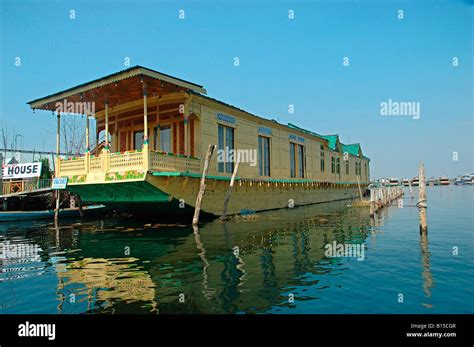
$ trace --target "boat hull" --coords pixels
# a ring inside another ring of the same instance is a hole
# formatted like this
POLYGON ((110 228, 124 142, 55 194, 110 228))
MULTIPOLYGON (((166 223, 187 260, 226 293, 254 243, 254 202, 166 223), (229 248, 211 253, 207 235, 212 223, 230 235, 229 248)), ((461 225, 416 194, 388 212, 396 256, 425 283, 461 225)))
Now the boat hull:
MULTIPOLYGON (((200 185, 200 177, 169 175, 162 175, 158 176, 148 173, 143 181, 69 185, 68 189, 81 196, 83 201, 103 204, 116 210, 130 212, 135 214, 172 215, 189 214, 193 212, 197 195, 200 185)), ((340 183, 290 182, 274 182, 242 181, 238 180, 235 183, 227 210, 227 214, 239 214, 291 207, 342 200, 351 199, 359 196, 358 184, 340 183)), ((229 185, 229 180, 225 179, 210 178, 206 180, 206 190, 202 202, 201 210, 205 213, 215 216, 221 216, 225 198, 229 185)), ((367 184, 362 184, 360 189, 365 190, 367 184)))

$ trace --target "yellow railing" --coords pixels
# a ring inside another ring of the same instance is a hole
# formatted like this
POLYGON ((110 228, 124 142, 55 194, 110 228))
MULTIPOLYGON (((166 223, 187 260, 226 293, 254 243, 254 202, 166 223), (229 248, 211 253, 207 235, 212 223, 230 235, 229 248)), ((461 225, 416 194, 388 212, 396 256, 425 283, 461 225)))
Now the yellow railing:
POLYGON ((84 173, 86 168, 85 167, 85 161, 84 156, 80 157, 76 157, 69 159, 61 160, 60 167, 60 171, 65 175, 71 174, 84 173))
POLYGON ((109 171, 113 172, 116 171, 124 171, 129 170, 144 169, 143 155, 142 151, 129 151, 131 152, 119 153, 111 153, 109 156, 109 171))
POLYGON ((61 159, 59 165, 59 176, 65 176, 82 175, 90 173, 106 172, 122 172, 134 170, 140 170, 147 171, 151 169, 158 171, 174 171, 200 173, 200 159, 167 154, 160 152, 142 150, 144 151, 130 151, 119 153, 112 153, 104 152, 97 156, 89 156, 87 155, 75 158, 61 159))
MULTIPOLYGON (((94 172, 98 172, 102 171, 102 157, 100 156, 89 157, 89 171, 94 172)), ((62 169, 62 164, 61 167, 62 169)))
POLYGON ((152 151, 151 154, 151 168, 155 170, 162 171, 170 171, 189 172, 200 173, 200 161, 199 159, 166 154, 152 151))

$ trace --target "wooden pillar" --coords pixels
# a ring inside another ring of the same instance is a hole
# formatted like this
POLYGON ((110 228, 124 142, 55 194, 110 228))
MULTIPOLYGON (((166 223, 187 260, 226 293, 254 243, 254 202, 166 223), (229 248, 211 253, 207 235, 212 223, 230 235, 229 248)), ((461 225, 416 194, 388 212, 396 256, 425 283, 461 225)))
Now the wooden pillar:
POLYGON ((89 171, 90 163, 89 159, 90 157, 90 125, 89 116, 90 115, 86 114, 86 151, 84 159, 85 161, 85 169, 86 175, 89 171))
POLYGON ((108 119, 109 113, 108 106, 108 102, 106 99, 105 104, 105 143, 104 150, 108 151, 109 149, 109 124, 108 119))
POLYGON ((212 144, 209 144, 203 169, 199 192, 198 193, 195 206, 195 210, 192 224, 194 225, 198 224, 199 220, 200 211, 202 200, 206 187, 205 181, 208 171, 209 167, 209 163, 213 153, 216 146, 212 144))
POLYGON ((185 114, 184 117, 184 140, 185 144, 184 148, 185 156, 189 157, 189 147, 190 149, 189 142, 189 137, 190 139, 189 132, 189 118, 188 114, 185 114))
POLYGON ((425 192, 426 186, 425 177, 424 164, 422 163, 419 168, 419 200, 417 206, 419 208, 420 230, 420 234, 422 234, 427 233, 427 229, 426 210, 427 206, 426 197, 426 190, 425 192))
POLYGON ((147 84, 143 83, 143 102, 144 110, 143 114, 144 120, 144 138, 142 150, 143 156, 143 165, 146 171, 147 170, 149 169, 149 149, 148 128, 147 106, 147 92, 146 85, 147 84))
POLYGON ((156 107, 157 107, 156 116, 156 141, 155 148, 158 152, 159 151, 161 150, 160 145, 160 140, 161 136, 160 131, 160 122, 159 107, 160 109, 159 99, 158 99, 156 107))

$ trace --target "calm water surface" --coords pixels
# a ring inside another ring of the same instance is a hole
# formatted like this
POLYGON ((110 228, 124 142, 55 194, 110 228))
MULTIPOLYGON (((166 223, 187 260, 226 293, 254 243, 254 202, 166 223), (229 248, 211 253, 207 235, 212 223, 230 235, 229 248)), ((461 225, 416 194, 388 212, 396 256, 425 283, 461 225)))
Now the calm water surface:
POLYGON ((455 187, 428 187, 428 239, 421 239, 418 230, 418 213, 408 191, 404 198, 404 208, 390 207, 374 221, 369 218, 367 209, 346 206, 351 202, 341 202, 262 213, 254 217, 226 223, 211 221, 194 230, 188 225, 159 224, 151 220, 113 219, 62 222, 58 230, 48 223, 0 223, 0 313, 297 313, 474 313, 474 244, 473 205, 474 187, 455 187), (364 260, 325 257, 324 246, 333 242, 364 245, 364 260), (399 303, 399 294, 403 294, 403 303, 399 303), (290 294, 294 295, 294 302, 289 302, 290 294))

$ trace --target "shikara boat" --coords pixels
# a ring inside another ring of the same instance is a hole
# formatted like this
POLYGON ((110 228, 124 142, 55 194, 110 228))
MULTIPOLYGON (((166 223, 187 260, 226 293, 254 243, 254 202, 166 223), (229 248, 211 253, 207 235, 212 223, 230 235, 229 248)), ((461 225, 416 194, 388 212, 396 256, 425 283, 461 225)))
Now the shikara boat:
MULTIPOLYGON (((10 211, 0 212, 0 222, 24 221, 25 220, 41 220, 54 219, 54 210, 43 210, 41 211, 10 211)), ((90 206, 83 206, 83 212, 84 216, 92 216, 97 215, 104 212, 107 208, 103 205, 92 205, 90 206)), ((67 208, 59 210, 59 216, 62 218, 79 218, 80 216, 79 208, 67 208)))
POLYGON ((136 213, 175 214, 192 211, 196 201, 209 144, 217 145, 217 149, 211 158, 201 210, 215 216, 222 214, 225 197, 238 159, 239 164, 231 199, 227 209, 229 215, 355 198, 370 182, 369 158, 363 155, 360 144, 343 144, 337 135, 322 135, 292 124, 284 124, 257 116, 234 106, 209 97, 202 86, 143 67, 137 66, 28 102, 32 109, 54 111, 59 125, 63 114, 85 115, 86 149, 85 154, 74 157, 57 157, 55 177, 68 177, 67 189, 81 196, 83 201, 103 204, 112 208, 136 213), (96 138, 103 138, 104 142, 94 145, 102 151, 92 151, 89 132, 91 119, 96 120, 96 138))

